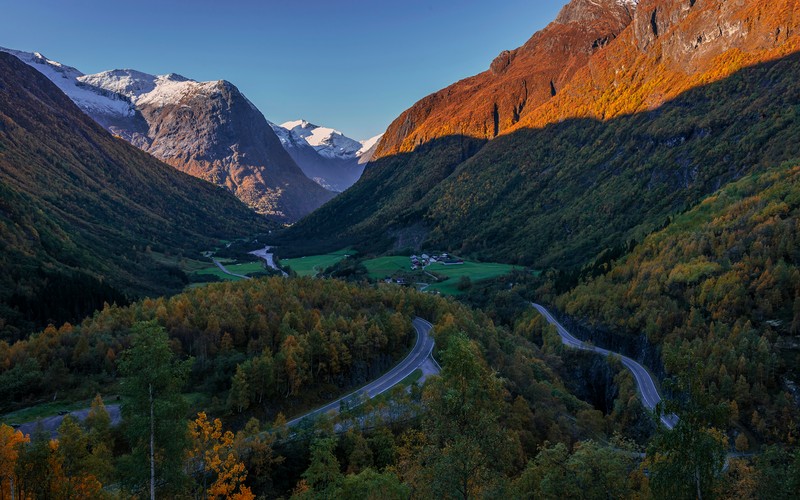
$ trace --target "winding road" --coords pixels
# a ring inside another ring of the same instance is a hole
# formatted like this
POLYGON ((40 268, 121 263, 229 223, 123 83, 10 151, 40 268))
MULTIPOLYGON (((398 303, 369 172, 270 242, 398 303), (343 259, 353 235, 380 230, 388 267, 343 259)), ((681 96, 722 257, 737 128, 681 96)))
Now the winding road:
POLYGON ((221 262, 214 258, 212 258, 212 260, 217 267, 224 273, 229 275, 247 280, 251 279, 251 277, 249 276, 234 273, 228 270, 221 262))
MULTIPOLYGON (((321 407, 287 422, 288 427, 294 426, 308 418, 312 418, 329 413, 338 413, 343 401, 352 401, 356 403, 365 398, 370 399, 382 394, 396 385, 423 365, 429 358, 433 359, 432 352, 434 345, 434 340, 430 333, 433 325, 424 319, 417 317, 411 322, 416 332, 416 342, 413 348, 406 358, 385 374, 361 388, 321 407)), ((438 368, 438 364, 433 360, 434 365, 438 368)))
MULTIPOLYGON (((53 438, 58 437, 58 429, 66 415, 55 415, 53 416, 45 417, 38 420, 20 424, 18 428, 23 434, 33 436, 38 426, 41 425, 43 431, 47 433, 53 438)), ((122 421, 120 406, 119 404, 109 404, 104 406, 110 417, 112 427, 117 425, 122 421)), ((77 421, 82 422, 86 419, 90 411, 90 408, 70 411, 68 414, 77 421)))
MULTIPOLYGON (((570 347, 593 352, 606 356, 614 355, 619 358, 624 366, 630 370, 636 381, 637 387, 645 407, 652 411, 662 399, 659 394, 654 381, 650 374, 641 364, 629 357, 583 342, 575 337, 558 322, 544 306, 533 303, 533 307, 551 324, 555 326, 564 344, 570 347)), ((674 415, 661 415, 661 422, 669 429, 673 429, 679 419, 674 415)))

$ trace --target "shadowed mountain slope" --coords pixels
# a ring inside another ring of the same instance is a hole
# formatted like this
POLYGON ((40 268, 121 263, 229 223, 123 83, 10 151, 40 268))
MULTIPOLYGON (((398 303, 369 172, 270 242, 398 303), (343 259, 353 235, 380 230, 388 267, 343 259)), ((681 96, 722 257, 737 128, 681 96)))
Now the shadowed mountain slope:
MULTIPOLYGON (((421 101, 394 122, 360 181, 344 194, 287 232, 283 245, 314 239, 320 247, 354 243, 374 252, 417 246, 442 248, 487 259, 563 268, 582 265, 608 247, 614 247, 659 227, 668 215, 688 207, 726 183, 752 171, 782 162, 797 154, 798 73, 796 24, 800 11, 796 2, 767 3, 759 0, 732 2, 706 1, 688 2, 640 1, 626 27, 583 59, 583 65, 555 92, 492 139, 453 113, 449 128, 429 133, 411 132, 392 135, 420 106, 456 92, 463 82, 421 101), (642 20, 656 18, 653 25, 642 20)), ((572 19, 597 19, 598 13, 577 0, 565 8, 558 20, 537 34, 523 47, 552 45, 572 19)), ((609 2, 604 23, 619 22, 618 2, 609 2)), ((574 39, 568 53, 584 54, 588 39, 574 39)), ((575 57, 556 53, 563 66, 575 57)), ((490 78, 488 72, 478 76, 495 84, 500 77, 490 78)))
POLYGON ((86 315, 106 301, 124 300, 126 296, 155 295, 178 291, 186 284, 180 269, 164 266, 153 259, 149 250, 178 254, 189 250, 198 251, 212 246, 216 238, 231 238, 270 228, 265 221, 223 189, 180 172, 110 134, 92 120, 44 76, 9 54, 0 53, 0 243, 0 335, 7 338, 50 321, 76 320, 86 315))

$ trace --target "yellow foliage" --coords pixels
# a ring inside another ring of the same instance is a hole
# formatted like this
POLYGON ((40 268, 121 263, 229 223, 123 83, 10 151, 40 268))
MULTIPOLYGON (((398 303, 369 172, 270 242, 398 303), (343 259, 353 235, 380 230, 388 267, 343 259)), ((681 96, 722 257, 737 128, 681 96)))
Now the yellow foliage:
POLYGON ((216 478, 207 491, 208 498, 215 499, 253 500, 255 497, 249 488, 243 484, 247 476, 247 471, 244 465, 239 459, 234 446, 234 434, 228 430, 223 432, 221 419, 209 421, 205 413, 200 411, 196 420, 190 423, 189 428, 193 444, 190 456, 201 461, 204 471, 213 473, 216 478))

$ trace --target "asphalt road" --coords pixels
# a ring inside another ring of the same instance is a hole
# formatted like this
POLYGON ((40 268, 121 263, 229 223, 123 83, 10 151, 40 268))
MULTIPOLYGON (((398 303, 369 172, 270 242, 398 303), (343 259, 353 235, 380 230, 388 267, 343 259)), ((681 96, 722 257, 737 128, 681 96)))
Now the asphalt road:
MULTIPOLYGON (((18 429, 24 434, 33 435, 38 425, 41 425, 44 431, 48 433, 54 438, 57 436, 59 427, 63 420, 64 416, 60 415, 46 417, 36 421, 21 424, 18 429)), ((118 425, 121 421, 120 404, 108 404, 106 409, 111 419, 112 426, 118 425)), ((78 410, 69 412, 69 415, 81 422, 87 418, 90 408, 78 410)))
MULTIPOLYGON (((549 312, 546 308, 538 304, 532 304, 544 317, 549 323, 555 326, 562 339, 563 344, 575 348, 595 352, 605 356, 613 355, 617 356, 625 367, 629 369, 634 376, 643 403, 646 408, 653 410, 661 400, 654 381, 648 371, 636 361, 624 355, 585 343, 575 337, 560 324, 549 312)), ((676 425, 678 418, 674 415, 663 415, 660 420, 669 430, 676 425)))
POLYGON ((229 271, 222 263, 217 260, 212 258, 212 260, 221 271, 226 274, 236 277, 248 280, 252 278, 249 276, 234 273, 229 271))
POLYGON ((434 345, 434 339, 429 335, 433 324, 417 316, 412 322, 417 335, 415 346, 406 358, 388 372, 382 376, 358 390, 323 406, 287 422, 287 426, 293 426, 310 417, 315 417, 328 413, 338 413, 343 401, 351 401, 356 404, 363 399, 370 399, 392 388, 420 367, 431 355, 434 345))

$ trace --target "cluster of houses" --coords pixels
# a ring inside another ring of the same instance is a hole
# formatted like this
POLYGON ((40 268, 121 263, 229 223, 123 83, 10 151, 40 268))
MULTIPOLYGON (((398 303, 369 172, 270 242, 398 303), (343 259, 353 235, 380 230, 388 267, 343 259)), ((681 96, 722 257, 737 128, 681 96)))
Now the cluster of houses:
POLYGON ((410 257, 412 270, 422 269, 431 264, 438 263, 445 265, 456 265, 464 263, 463 259, 458 258, 446 253, 442 253, 438 255, 431 256, 427 254, 422 254, 421 256, 413 255, 410 257))

